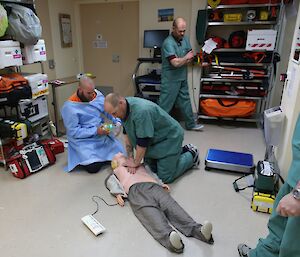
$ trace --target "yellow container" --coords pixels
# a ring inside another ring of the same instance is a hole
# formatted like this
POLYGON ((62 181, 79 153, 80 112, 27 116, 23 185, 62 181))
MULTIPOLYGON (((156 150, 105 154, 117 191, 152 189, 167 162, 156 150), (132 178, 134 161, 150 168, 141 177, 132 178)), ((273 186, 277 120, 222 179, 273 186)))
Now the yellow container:
POLYGON ((251 208, 255 211, 267 213, 272 213, 274 201, 275 199, 275 195, 261 193, 259 192, 254 192, 251 205, 251 208))
POLYGON ((14 139, 19 140, 25 139, 28 135, 27 128, 26 124, 17 122, 15 122, 12 126, 11 124, 11 128, 16 131, 16 138, 14 139))
POLYGON ((242 14, 240 13, 236 13, 234 14, 224 14, 224 22, 238 22, 242 21, 242 14))
POLYGON ((268 19, 268 14, 269 16, 268 11, 260 11, 259 18, 259 20, 264 21, 262 20, 267 21, 268 19))

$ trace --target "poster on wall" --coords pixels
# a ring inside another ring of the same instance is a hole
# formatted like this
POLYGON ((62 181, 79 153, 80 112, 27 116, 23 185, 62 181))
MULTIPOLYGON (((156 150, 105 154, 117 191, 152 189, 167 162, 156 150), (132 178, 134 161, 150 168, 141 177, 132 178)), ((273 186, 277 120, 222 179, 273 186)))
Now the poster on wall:
POLYGON ((160 22, 173 21, 174 19, 174 8, 169 8, 167 9, 158 9, 158 22, 160 22))
POLYGON ((61 34, 61 46, 64 48, 68 47, 72 47, 72 38, 71 23, 71 19, 69 14, 59 14, 60 36, 61 34))

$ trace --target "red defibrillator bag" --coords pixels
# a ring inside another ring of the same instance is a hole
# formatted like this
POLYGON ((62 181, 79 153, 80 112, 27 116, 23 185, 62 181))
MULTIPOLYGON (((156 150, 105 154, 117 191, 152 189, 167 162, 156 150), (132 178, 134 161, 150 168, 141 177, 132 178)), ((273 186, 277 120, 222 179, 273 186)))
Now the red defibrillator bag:
POLYGON ((48 145, 40 145, 36 143, 33 143, 22 148, 19 153, 11 157, 8 161, 8 166, 13 175, 18 178, 22 179, 42 169, 47 166, 55 163, 56 159, 54 154, 48 145))

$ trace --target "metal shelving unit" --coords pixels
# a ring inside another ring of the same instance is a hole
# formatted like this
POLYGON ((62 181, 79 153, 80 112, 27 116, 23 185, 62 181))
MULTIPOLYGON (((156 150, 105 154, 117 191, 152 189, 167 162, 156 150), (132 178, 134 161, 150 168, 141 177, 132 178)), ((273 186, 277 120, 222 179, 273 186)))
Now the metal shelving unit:
MULTIPOLYGON (((203 119, 230 120, 250 122, 257 122, 265 108, 266 102, 266 96, 269 91, 270 85, 272 82, 274 72, 272 65, 274 53, 278 45, 276 40, 275 50, 271 51, 262 50, 256 51, 249 51, 244 48, 220 48, 216 49, 212 52, 212 56, 216 55, 212 62, 202 67, 202 77, 200 80, 200 87, 199 100, 208 99, 234 99, 247 100, 256 102, 256 113, 249 117, 243 118, 239 118, 217 117, 209 116, 201 112, 201 108, 199 105, 199 110, 198 117, 203 119), (250 52, 264 52, 267 57, 263 62, 252 62, 245 58, 235 62, 229 58, 220 58, 220 56, 243 56, 250 52), (264 71, 266 75, 253 76, 253 72, 249 71, 250 76, 245 76, 241 73, 236 77, 236 72, 231 72, 227 69, 231 67, 233 71, 239 68, 249 70, 264 71), (235 88, 240 87, 251 88, 253 84, 254 93, 246 90, 239 95, 235 95, 236 92, 230 92, 230 90, 222 91, 221 87, 225 88, 230 87, 235 88), (227 67, 222 69, 216 70, 217 66, 227 67)), ((269 4, 250 4, 228 5, 219 5, 214 9, 208 6, 208 16, 212 20, 208 20, 206 33, 208 38, 215 36, 228 37, 231 32, 239 30, 258 29, 273 29, 277 30, 277 41, 280 33, 280 22, 282 18, 282 12, 283 4, 279 3, 269 4), (256 16, 261 11, 268 11, 276 9, 276 19, 273 17, 268 20, 259 20, 258 16, 251 20, 247 20, 246 15, 249 10, 256 10, 256 16), (224 14, 238 14, 242 16, 241 21, 223 21, 224 14), (216 16, 209 16, 214 11, 222 13, 222 15, 215 19, 216 16)))
POLYGON ((236 26, 247 25, 251 26, 256 25, 275 25, 276 23, 276 21, 258 21, 250 22, 243 21, 239 22, 208 22, 208 26, 236 26))
MULTIPOLYGON (((18 4, 22 5, 31 9, 36 13, 35 6, 35 1, 33 0, 0 0, 1 5, 2 4, 11 3, 18 4)), ((0 165, 2 165, 6 168, 7 163, 5 159, 5 154, 3 148, 3 146, 13 139, 9 138, 1 138, 1 135, 0 138, 0 165)), ((17 66, 5 67, 4 69, 0 69, 0 71, 1 71, 12 68, 11 69, 18 73, 22 73, 21 68, 23 66, 33 65, 36 64, 40 66, 41 71, 44 75, 44 68, 43 63, 44 62, 40 61, 32 63, 28 64, 24 64, 21 66, 17 66)), ((43 118, 32 123, 33 124, 39 124, 44 117, 43 118)), ((20 140, 21 141, 17 141, 18 144, 22 144, 24 142, 20 140)), ((0 39, 9 39, 4 36, 0 39)), ((6 72, 2 73, 0 74, 6 74, 4 73, 6 72)))
MULTIPOLYGON (((253 8, 266 7, 266 5, 266 4, 241 4, 237 5, 219 5, 218 4, 217 9, 232 9, 249 8, 253 8)), ((276 4, 269 3, 271 4, 267 4, 267 6, 269 7, 273 7, 280 6, 280 3, 274 3, 276 4)), ((207 9, 214 9, 209 6, 208 5, 207 9)))

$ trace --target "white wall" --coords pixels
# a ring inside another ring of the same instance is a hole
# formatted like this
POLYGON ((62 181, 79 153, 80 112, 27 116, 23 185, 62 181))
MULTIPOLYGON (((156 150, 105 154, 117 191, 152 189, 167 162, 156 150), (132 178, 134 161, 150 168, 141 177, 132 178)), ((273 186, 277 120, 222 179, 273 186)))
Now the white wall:
MULTIPOLYGON (((56 79, 73 76, 80 72, 78 61, 78 55, 79 51, 77 41, 77 35, 75 25, 75 15, 74 0, 48 0, 49 9, 50 23, 52 35, 52 43, 54 56, 56 75, 56 79), (72 42, 72 47, 66 48, 62 48, 61 44, 61 40, 59 24, 59 13, 69 14, 71 18, 72 42)), ((68 85, 61 87, 56 90, 57 100, 57 107, 59 118, 60 116, 60 112, 59 110, 64 102, 75 90, 78 85, 74 84, 72 85, 68 85)))
MULTIPOLYGON (((285 120, 284 131, 282 137, 282 142, 278 147, 276 152, 276 156, 280 170, 283 174, 285 178, 286 176, 292 159, 291 142, 294 130, 295 125, 300 109, 300 64, 293 61, 294 46, 292 50, 290 57, 289 65, 288 70, 288 78, 285 84, 284 90, 283 92, 281 106, 286 118, 285 120)), ((296 28, 299 27, 300 21, 300 12, 297 16, 296 28)), ((293 47, 295 44, 295 40, 297 36, 297 31, 293 38, 293 47)))
POLYGON ((56 74, 58 78, 66 77, 74 75, 79 72, 78 63, 78 52, 77 39, 76 41, 77 36, 75 26, 75 18, 74 5, 73 0, 50 0, 49 5, 50 21, 52 33, 52 40, 54 55, 56 66, 56 74), (71 24, 73 45, 69 48, 61 48, 61 42, 59 26, 59 13, 69 14, 71 17, 71 24))

